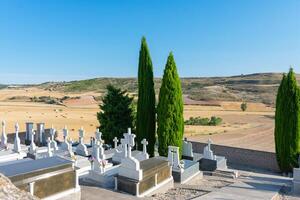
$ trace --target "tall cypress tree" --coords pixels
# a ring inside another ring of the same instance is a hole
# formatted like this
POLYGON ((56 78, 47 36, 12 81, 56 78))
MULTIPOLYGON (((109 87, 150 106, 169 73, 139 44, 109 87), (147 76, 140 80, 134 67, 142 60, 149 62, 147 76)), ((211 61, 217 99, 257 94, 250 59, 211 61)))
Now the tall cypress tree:
POLYGON ((159 95, 159 101, 157 111, 158 127, 157 131, 159 144, 159 154, 162 156, 167 156, 168 150, 168 146, 178 146, 181 153, 183 134, 184 130, 183 107, 183 103, 181 85, 180 79, 178 75, 176 66, 174 58, 171 52, 168 57, 167 62, 165 68, 159 95))
POLYGON ((148 47, 146 41, 145 37, 143 37, 141 42, 141 46, 139 54, 138 78, 138 93, 137 114, 136 129, 137 139, 137 143, 140 150, 142 149, 142 145, 140 143, 143 138, 147 139, 148 143, 147 150, 150 156, 154 156, 155 138, 156 123, 155 116, 155 96, 153 76, 153 70, 152 63, 148 47))
POLYGON ((299 97, 300 93, 294 73, 291 68, 288 75, 284 75, 278 90, 276 102, 275 123, 275 145, 276 153, 278 164, 282 172, 290 172, 293 168, 298 166, 298 157, 300 150, 300 108, 299 97))

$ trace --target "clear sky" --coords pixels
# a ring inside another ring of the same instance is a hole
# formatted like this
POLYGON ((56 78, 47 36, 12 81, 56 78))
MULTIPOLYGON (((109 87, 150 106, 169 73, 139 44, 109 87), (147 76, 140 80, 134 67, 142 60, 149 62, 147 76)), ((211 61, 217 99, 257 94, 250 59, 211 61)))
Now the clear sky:
POLYGON ((0 83, 38 83, 48 81, 55 81, 81 79, 96 77, 137 77, 138 56, 141 37, 146 37, 154 66, 154 75, 159 78, 162 74, 169 51, 173 51, 179 72, 180 77, 212 76, 235 75, 260 72, 286 72, 291 64, 296 72, 300 73, 300 0, 185 0, 109 0, 105 1, 87 0, 30 0, 24 1, 0 0, 0 83))

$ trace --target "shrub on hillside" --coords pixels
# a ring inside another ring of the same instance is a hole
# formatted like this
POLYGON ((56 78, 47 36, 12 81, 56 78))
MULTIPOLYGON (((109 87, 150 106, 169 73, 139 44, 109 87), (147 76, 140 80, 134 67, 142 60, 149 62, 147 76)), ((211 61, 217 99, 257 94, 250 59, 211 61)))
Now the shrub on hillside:
POLYGON ((189 120, 187 120, 185 121, 185 125, 194 125, 211 126, 216 126, 221 124, 222 122, 222 118, 214 116, 213 115, 210 119, 208 118, 194 117, 190 117, 189 120))

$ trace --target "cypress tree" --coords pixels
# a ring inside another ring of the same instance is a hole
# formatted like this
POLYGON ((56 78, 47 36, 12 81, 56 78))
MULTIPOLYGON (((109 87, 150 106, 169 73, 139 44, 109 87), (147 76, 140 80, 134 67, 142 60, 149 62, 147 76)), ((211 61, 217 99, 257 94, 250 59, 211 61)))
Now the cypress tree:
POLYGON ((184 127, 183 110, 183 101, 182 96, 181 83, 178 75, 174 58, 172 53, 170 53, 165 67, 161 86, 159 96, 159 101, 157 111, 157 119, 158 127, 157 131, 159 144, 159 148, 158 148, 160 156, 167 156, 168 150, 168 146, 176 146, 180 148, 180 154, 181 152, 184 127))
POLYGON ((283 76, 280 86, 279 85, 276 101, 275 124, 275 147, 278 164, 282 172, 290 172, 294 167, 298 167, 298 157, 300 150, 300 111, 299 96, 300 92, 297 83, 295 75, 291 68, 288 74, 283 76))
POLYGON ((142 149, 141 141, 145 138, 148 142, 147 150, 150 156, 154 156, 155 138, 156 123, 155 116, 155 96, 153 76, 153 70, 152 63, 148 47, 144 36, 141 41, 141 45, 139 55, 138 78, 138 91, 137 114, 136 128, 137 140, 138 149, 142 149))

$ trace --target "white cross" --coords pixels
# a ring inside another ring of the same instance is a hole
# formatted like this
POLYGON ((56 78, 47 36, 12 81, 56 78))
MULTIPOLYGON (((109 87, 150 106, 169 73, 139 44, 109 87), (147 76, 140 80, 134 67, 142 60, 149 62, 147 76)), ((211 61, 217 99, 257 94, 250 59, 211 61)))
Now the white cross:
MULTIPOLYGON (((121 142, 122 147, 123 145, 123 149, 125 157, 127 157, 127 141, 124 137, 124 140, 122 137, 121 142)), ((125 137, 125 134, 124 135, 125 137)))
POLYGON ((141 143, 143 146, 143 153, 147 153, 147 149, 148 141, 145 139, 144 138, 141 142, 141 143))
POLYGON ((117 148, 118 140, 116 136, 113 140, 114 144, 114 148, 117 148))
POLYGON ((84 136, 84 130, 82 126, 79 130, 79 137, 83 138, 84 136))
POLYGON ((16 137, 18 137, 19 127, 18 123, 15 124, 15 129, 16 137))
POLYGON ((131 156, 131 150, 132 148, 135 144, 134 140, 136 136, 134 135, 136 134, 131 134, 131 128, 128 128, 128 133, 123 134, 125 139, 125 143, 126 147, 128 144, 128 152, 127 152, 129 159, 131 156))

